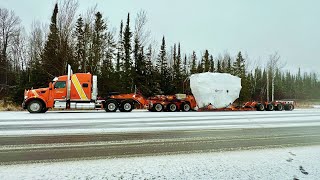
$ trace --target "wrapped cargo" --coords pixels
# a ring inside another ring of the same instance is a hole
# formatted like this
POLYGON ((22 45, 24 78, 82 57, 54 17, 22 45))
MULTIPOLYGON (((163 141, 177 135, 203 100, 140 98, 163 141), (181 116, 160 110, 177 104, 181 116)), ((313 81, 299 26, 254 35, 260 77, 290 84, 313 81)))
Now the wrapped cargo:
POLYGON ((208 107, 210 104, 214 108, 222 108, 227 107, 233 103, 239 96, 241 89, 241 78, 225 73, 213 73, 207 72, 205 73, 194 74, 190 76, 190 87, 193 94, 196 100, 198 107, 201 108, 208 107))

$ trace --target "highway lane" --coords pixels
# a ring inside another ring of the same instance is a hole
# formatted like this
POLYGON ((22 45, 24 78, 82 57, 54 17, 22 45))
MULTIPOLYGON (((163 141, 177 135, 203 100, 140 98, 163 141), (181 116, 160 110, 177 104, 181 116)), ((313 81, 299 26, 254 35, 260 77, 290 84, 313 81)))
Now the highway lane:
POLYGON ((180 153, 244 149, 295 146, 320 145, 320 111, 314 110, 298 110, 290 112, 205 112, 175 113, 151 113, 147 112, 115 113, 110 114, 102 112, 90 113, 69 113, 51 112, 40 115, 32 115, 25 112, 7 113, 0 113, 0 163, 6 163, 43 160, 108 157, 162 154, 163 153, 180 153))

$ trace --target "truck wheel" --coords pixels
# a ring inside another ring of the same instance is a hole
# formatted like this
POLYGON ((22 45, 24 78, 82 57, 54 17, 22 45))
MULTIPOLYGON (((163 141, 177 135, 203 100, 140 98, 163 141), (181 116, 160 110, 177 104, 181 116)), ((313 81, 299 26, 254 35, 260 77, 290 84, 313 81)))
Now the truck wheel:
POLYGON ((172 103, 171 103, 167 105, 167 111, 172 112, 178 111, 176 110, 178 109, 176 104, 172 103))
POLYGON ((284 108, 282 104, 278 104, 276 107, 276 110, 279 111, 283 111, 284 108))
POLYGON ((163 111, 163 105, 159 103, 155 103, 157 104, 154 104, 153 109, 154 112, 159 112, 163 111))
POLYGON ((188 103, 182 103, 181 106, 181 110, 185 112, 192 110, 191 109, 190 104, 188 103))
POLYGON ((273 111, 275 109, 273 104, 267 104, 267 106, 266 110, 269 111, 273 111))
POLYGON ((123 101, 120 106, 119 109, 121 112, 131 112, 133 109, 133 104, 129 101, 123 101))
POLYGON ((118 104, 117 101, 113 100, 107 100, 105 103, 105 111, 108 112, 116 112, 118 108, 118 104))
POLYGON ((43 108, 43 104, 38 100, 32 100, 32 101, 28 103, 27 108, 27 110, 31 113, 41 113, 41 112, 43 108))
POLYGON ((284 108, 286 111, 292 111, 294 108, 295 107, 291 104, 286 104, 284 108))
POLYGON ((264 111, 265 109, 264 105, 262 104, 257 104, 256 107, 257 111, 264 111))

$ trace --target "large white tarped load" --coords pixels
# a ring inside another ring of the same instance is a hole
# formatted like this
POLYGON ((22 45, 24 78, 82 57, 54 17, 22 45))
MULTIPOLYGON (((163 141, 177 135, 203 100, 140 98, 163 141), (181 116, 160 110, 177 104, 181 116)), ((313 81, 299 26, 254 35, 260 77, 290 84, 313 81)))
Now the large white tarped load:
POLYGON ((190 76, 190 87, 199 108, 208 107, 206 106, 211 105, 215 108, 222 108, 227 107, 233 103, 239 96, 241 88, 241 78, 225 73, 212 73, 206 72, 208 73, 204 73, 194 74, 190 76))

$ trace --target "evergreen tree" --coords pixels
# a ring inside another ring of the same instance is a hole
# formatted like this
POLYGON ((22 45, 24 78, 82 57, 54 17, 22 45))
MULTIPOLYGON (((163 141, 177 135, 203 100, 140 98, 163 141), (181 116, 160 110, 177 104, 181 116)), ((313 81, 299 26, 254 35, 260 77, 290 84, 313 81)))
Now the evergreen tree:
POLYGON ((170 74, 168 66, 167 58, 166 49, 165 37, 163 37, 161 46, 160 51, 158 58, 157 65, 160 76, 158 77, 160 78, 159 81, 160 88, 163 94, 172 94, 173 88, 171 85, 172 84, 170 81, 170 74))
POLYGON ((132 65, 133 65, 131 57, 131 53, 132 49, 131 44, 132 33, 130 29, 130 14, 128 13, 126 26, 125 27, 123 34, 123 38, 124 56, 124 62, 123 69, 125 74, 124 75, 122 78, 125 85, 125 90, 129 92, 132 91, 132 83, 133 79, 132 74, 132 65))
POLYGON ((209 59, 210 63, 210 72, 215 72, 215 68, 213 56, 211 54, 210 57, 210 61, 209 59))
POLYGON ((227 62, 226 73, 233 74, 232 69, 233 69, 230 55, 227 60, 227 62))
POLYGON ((244 102, 245 101, 250 100, 251 95, 250 94, 250 83, 246 76, 245 65, 245 60, 242 56, 241 52, 239 52, 237 56, 236 60, 234 63, 234 71, 235 75, 241 78, 241 83, 242 87, 239 99, 240 102, 244 102))
POLYGON ((45 44, 44 51, 42 55, 42 66, 43 66, 42 70, 43 70, 45 75, 43 78, 42 83, 47 84, 47 82, 57 76, 59 76, 62 74, 61 69, 65 69, 65 64, 60 62, 59 57, 59 34, 57 26, 58 5, 56 3, 54 9, 51 19, 50 30, 48 36, 47 41, 45 44))
POLYGON ((191 69, 190 70, 191 74, 193 74, 197 73, 197 59, 195 51, 193 51, 191 58, 191 62, 192 60, 191 65, 191 69))
MULTIPOLYGON (((84 56, 85 52, 84 45, 85 47, 84 34, 84 23, 82 18, 81 16, 77 19, 76 26, 75 34, 76 42, 76 47, 75 52, 76 50, 76 56, 75 56, 78 62, 77 63, 79 64, 79 68, 80 72, 84 72, 85 62, 86 64, 85 60, 86 60, 84 56)), ((73 67, 74 70, 79 70, 74 68, 76 67, 73 67)))
POLYGON ((146 60, 146 79, 145 88, 143 92, 142 92, 145 96, 149 97, 155 94, 160 94, 160 86, 158 82, 157 83, 158 75, 155 68, 154 67, 152 61, 152 47, 150 44, 148 48, 147 47, 147 52, 145 56, 146 60))
POLYGON ((208 50, 206 50, 204 56, 203 55, 204 67, 204 72, 209 72, 210 70, 210 65, 209 54, 208 50))
POLYGON ((123 45, 122 41, 123 43, 123 21, 121 20, 120 28, 119 37, 117 48, 117 52, 116 67, 116 71, 119 75, 120 73, 120 72, 122 65, 124 50, 123 45))
POLYGON ((95 15, 95 19, 93 35, 92 44, 92 52, 91 57, 89 63, 90 68, 90 72, 93 74, 98 74, 99 72, 99 64, 101 64, 104 57, 104 52, 106 41, 106 36, 107 26, 102 18, 102 14, 99 12, 98 11, 95 15))
POLYGON ((241 52, 239 52, 237 56, 236 60, 233 65, 233 67, 234 75, 240 77, 240 78, 245 76, 245 60, 242 56, 241 52))
POLYGON ((181 65, 181 51, 180 42, 178 45, 178 52, 176 56, 175 50, 176 52, 175 48, 176 50, 176 45, 174 45, 174 52, 173 59, 174 57, 173 76, 173 82, 174 88, 176 92, 182 92, 183 87, 182 86, 181 81, 182 83, 181 65))
POLYGON ((217 62, 217 71, 218 73, 222 73, 221 62, 219 59, 217 62))

